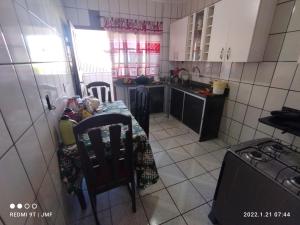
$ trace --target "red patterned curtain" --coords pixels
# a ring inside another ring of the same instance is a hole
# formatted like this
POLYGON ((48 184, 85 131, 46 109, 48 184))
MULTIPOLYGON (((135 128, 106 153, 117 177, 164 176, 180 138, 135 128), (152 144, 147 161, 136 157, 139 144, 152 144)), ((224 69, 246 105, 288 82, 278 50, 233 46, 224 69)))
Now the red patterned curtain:
POLYGON ((105 17, 101 17, 101 22, 102 26, 105 30, 114 31, 120 32, 121 31, 139 33, 155 33, 159 34, 162 33, 163 29, 163 23, 161 22, 154 21, 150 21, 131 19, 119 18, 105 17))
POLYGON ((136 21, 135 23, 129 22, 133 20, 126 20, 118 19, 114 20, 110 17, 104 27, 108 32, 111 45, 112 74, 114 78, 129 77, 134 77, 142 75, 151 76, 158 75, 159 71, 161 34, 162 28, 162 23, 147 21, 136 21))

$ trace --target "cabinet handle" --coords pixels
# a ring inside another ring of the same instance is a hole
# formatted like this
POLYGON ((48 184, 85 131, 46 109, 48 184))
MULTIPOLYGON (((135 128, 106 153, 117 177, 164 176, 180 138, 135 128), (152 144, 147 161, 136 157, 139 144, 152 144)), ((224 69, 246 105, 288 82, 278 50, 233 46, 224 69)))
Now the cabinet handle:
POLYGON ((227 60, 230 58, 231 54, 231 48, 229 47, 227 51, 227 60))
POLYGON ((220 58, 222 61, 223 58, 224 48, 222 48, 220 54, 220 58))

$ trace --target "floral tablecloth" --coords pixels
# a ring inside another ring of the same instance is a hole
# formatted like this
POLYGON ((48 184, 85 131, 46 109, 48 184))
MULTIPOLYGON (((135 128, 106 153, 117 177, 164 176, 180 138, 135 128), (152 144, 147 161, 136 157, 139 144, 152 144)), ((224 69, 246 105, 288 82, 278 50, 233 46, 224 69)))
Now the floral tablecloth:
MULTIPOLYGON (((137 184, 139 188, 144 188, 149 185, 156 183, 158 179, 158 174, 153 155, 151 148, 144 130, 143 130, 127 108, 122 101, 116 101, 111 103, 103 103, 101 111, 95 114, 120 113, 126 115, 130 115, 132 118, 133 146, 134 157, 135 167, 137 178, 137 184)), ((77 190, 81 188, 82 173, 81 171, 79 154, 76 145, 71 146, 65 146, 60 149, 58 153, 59 162, 61 175, 63 180, 66 184, 69 193, 73 193, 77 190)), ((104 131, 102 135, 103 137, 103 141, 109 142, 109 136, 108 132, 104 131)), ((87 136, 83 136, 86 145, 89 145, 89 141, 87 136)))

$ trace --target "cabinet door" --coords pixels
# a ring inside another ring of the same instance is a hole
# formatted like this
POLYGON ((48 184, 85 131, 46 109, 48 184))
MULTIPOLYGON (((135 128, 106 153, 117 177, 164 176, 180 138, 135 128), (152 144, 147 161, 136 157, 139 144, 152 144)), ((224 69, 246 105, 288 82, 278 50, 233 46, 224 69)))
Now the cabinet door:
POLYGON ((115 95, 115 100, 122 100, 129 109, 129 105, 127 101, 127 88, 122 86, 116 85, 114 85, 115 95))
POLYGON ((183 105, 184 93, 181 91, 175 89, 171 89, 171 101, 170 110, 170 114, 179 120, 182 120, 182 113, 183 105))
POLYGON ((258 13, 259 12, 260 0, 240 1, 242 0, 224 0, 231 6, 229 7, 230 13, 230 18, 228 30, 227 46, 226 53, 226 61, 237 62, 247 62, 251 46, 258 13))
POLYGON ((169 49, 169 60, 174 61, 175 59, 174 53, 175 49, 175 43, 174 45, 176 37, 175 31, 176 29, 175 25, 176 26, 175 22, 171 23, 170 26, 170 34, 169 49))
MULTIPOLYGON (((230 17, 229 12, 229 7, 228 0, 223 0, 215 4, 212 26, 211 37, 209 45, 208 61, 212 61, 216 62, 223 61, 225 56, 225 52, 229 22, 230 17)), ((244 3, 246 1, 240 1, 244 3)))
POLYGON ((150 113, 159 113, 164 111, 164 87, 151 87, 149 88, 150 98, 150 113))
POLYGON ((185 17, 177 21, 176 27, 176 31, 177 37, 175 45, 176 45, 177 59, 175 60, 180 61, 185 61, 185 56, 187 40, 188 21, 188 17, 185 17))
POLYGON ((203 100, 193 96, 186 94, 185 96, 184 103, 183 122, 185 124, 190 128, 199 134, 201 122, 202 118, 204 102, 203 100))
POLYGON ((184 61, 185 59, 185 54, 187 39, 188 19, 188 17, 184 17, 184 18, 177 20, 170 25, 170 31, 169 56, 169 60, 176 61, 184 61))
POLYGON ((135 103, 136 99, 135 101, 136 93, 136 89, 134 88, 129 88, 128 90, 129 98, 130 110, 133 116, 135 115, 135 109, 136 111, 135 103))

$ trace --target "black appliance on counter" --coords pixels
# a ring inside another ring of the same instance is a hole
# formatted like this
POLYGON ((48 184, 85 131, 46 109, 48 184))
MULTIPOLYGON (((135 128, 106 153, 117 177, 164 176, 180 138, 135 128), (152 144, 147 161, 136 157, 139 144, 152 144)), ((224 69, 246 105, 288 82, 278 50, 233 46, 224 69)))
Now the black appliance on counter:
POLYGON ((283 132, 287 132, 293 134, 297 136, 300 136, 300 110, 295 109, 287 107, 282 107, 282 110, 278 111, 272 111, 270 116, 262 118, 259 119, 260 122, 279 129, 283 131, 283 132))
POLYGON ((265 138, 246 142, 232 147, 226 154, 224 158, 209 217, 213 224, 228 225, 300 225, 300 153, 294 148, 285 145, 276 140, 265 138))

